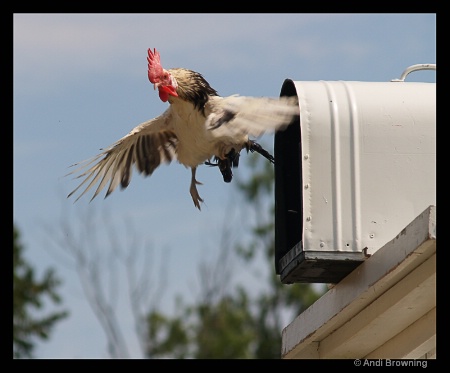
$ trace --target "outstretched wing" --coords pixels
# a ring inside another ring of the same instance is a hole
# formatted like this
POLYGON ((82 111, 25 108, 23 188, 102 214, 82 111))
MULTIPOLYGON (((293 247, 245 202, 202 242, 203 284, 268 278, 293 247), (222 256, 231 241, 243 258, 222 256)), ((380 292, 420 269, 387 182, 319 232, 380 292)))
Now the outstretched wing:
POLYGON ((296 97, 283 97, 277 98, 242 96, 234 95, 225 98, 217 97, 212 97, 208 103, 211 106, 209 115, 206 122, 206 128, 210 129, 216 137, 247 135, 258 137, 267 132, 275 132, 285 128, 290 124, 294 117, 299 115, 298 101, 296 97))
POLYGON ((99 154, 94 157, 73 165, 78 167, 65 176, 80 173, 76 178, 84 178, 80 185, 68 195, 68 198, 82 187, 89 183, 75 201, 80 198, 98 182, 100 182, 91 200, 95 198, 109 182, 105 198, 120 184, 122 189, 126 188, 130 182, 132 174, 133 165, 135 165, 138 171, 146 176, 150 175, 162 162, 169 163, 176 158, 178 140, 173 130, 171 109, 169 108, 162 115, 138 125, 132 131, 99 154))

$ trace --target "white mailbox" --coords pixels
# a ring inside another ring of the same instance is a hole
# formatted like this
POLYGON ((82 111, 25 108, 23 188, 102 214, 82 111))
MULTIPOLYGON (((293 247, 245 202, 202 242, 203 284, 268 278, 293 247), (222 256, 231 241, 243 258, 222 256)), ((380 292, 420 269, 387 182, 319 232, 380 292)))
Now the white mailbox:
POLYGON ((405 82, 406 76, 412 71, 422 69, 437 69, 435 64, 419 64, 406 69, 400 78, 385 82, 335 81, 299 81, 285 80, 280 96, 298 96, 300 114, 286 130, 275 134, 275 268, 282 282, 337 283, 369 256, 391 240, 427 207, 436 204, 436 83, 405 82))

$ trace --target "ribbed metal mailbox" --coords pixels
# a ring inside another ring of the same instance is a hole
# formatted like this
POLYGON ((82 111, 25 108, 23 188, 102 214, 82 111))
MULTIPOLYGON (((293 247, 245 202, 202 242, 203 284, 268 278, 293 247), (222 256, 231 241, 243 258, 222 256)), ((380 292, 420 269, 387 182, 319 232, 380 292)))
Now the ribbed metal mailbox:
POLYGON ((436 204, 436 83, 405 82, 406 75, 417 69, 435 69, 436 65, 422 64, 407 68, 400 78, 385 82, 335 81, 301 81, 285 80, 280 96, 298 96, 300 115, 287 129, 275 135, 275 270, 283 283, 337 283, 368 257, 391 240, 427 207, 436 204))

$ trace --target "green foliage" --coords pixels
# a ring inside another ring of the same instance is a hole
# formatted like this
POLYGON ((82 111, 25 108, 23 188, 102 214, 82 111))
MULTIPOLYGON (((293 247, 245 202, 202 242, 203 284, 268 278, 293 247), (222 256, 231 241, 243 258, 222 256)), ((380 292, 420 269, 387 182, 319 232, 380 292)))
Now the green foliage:
POLYGON ((183 317, 179 317, 169 318, 156 311, 152 311, 147 318, 147 326, 149 331, 148 336, 146 353, 149 358, 172 358, 183 359, 188 357, 189 340, 187 327, 186 323, 183 323, 183 317))
POLYGON ((58 312, 37 318, 31 316, 31 309, 39 310, 44 306, 43 297, 48 296, 52 302, 60 304, 61 300, 55 289, 60 283, 52 269, 47 270, 44 274, 42 280, 37 280, 34 270, 23 258, 23 247, 20 241, 19 232, 15 226, 13 228, 13 354, 15 358, 31 358, 34 347, 34 338, 47 339, 50 331, 56 322, 67 316, 67 311, 58 312))
POLYGON ((199 322, 195 331, 195 343, 198 347, 194 358, 207 359, 220 357, 225 359, 236 358, 247 358, 251 357, 250 350, 252 343, 256 337, 253 325, 253 318, 249 311, 248 299, 246 293, 239 291, 237 297, 224 297, 215 305, 205 304, 197 308, 199 322))
POLYGON ((251 358, 250 351, 256 337, 253 317, 250 313, 246 292, 241 291, 234 297, 227 296, 220 299, 217 304, 206 302, 189 307, 181 308, 182 313, 173 318, 166 317, 157 312, 150 313, 147 320, 149 329, 149 340, 147 353, 148 357, 157 358, 196 358, 200 359, 223 358, 251 358))

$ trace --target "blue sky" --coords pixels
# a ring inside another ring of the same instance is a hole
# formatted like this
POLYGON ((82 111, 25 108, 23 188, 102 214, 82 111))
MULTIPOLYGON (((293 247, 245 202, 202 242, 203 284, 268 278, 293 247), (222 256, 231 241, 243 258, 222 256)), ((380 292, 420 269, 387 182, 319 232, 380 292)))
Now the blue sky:
MULTIPOLYGON (((101 195, 89 204, 90 194, 74 203, 65 196, 78 185, 76 181, 64 176, 71 165, 94 155, 126 134, 136 125, 162 113, 169 104, 161 102, 147 78, 147 48, 159 49, 164 68, 183 67, 200 72, 221 95, 278 96, 285 78, 301 81, 332 80, 368 81, 388 81, 399 76, 409 66, 420 63, 436 63, 436 18, 434 14, 409 14, 13 14, 14 87, 13 128, 14 157, 13 172, 13 221, 20 229, 27 259, 41 272, 52 266, 64 283, 60 288, 66 308, 72 312, 69 318, 57 324, 48 342, 40 342, 35 352, 38 358, 107 358, 104 334, 83 296, 80 284, 72 265, 48 248, 49 232, 60 234, 62 218, 70 219, 72 230, 81 229, 85 214, 105 214, 113 220, 119 240, 126 240, 127 224, 132 225, 138 236, 154 253, 153 272, 164 262, 166 270, 164 297, 160 300, 163 310, 171 310, 176 293, 188 300, 199 295, 198 261, 216 256, 224 221, 233 220, 233 237, 245 236, 246 225, 252 218, 243 212, 233 183, 226 185, 217 169, 200 166, 196 178, 204 184, 198 189, 205 202, 200 213, 194 206, 189 194, 190 170, 176 163, 158 168, 149 179, 135 173, 130 185, 125 191, 117 190, 106 199, 101 195)), ((129 310, 118 304, 118 311, 124 324, 124 334, 132 358, 141 358, 134 335, 129 310)), ((425 71, 408 75, 408 81, 435 81, 435 72, 425 71)), ((236 178, 246 178, 253 171, 241 160, 241 165, 234 173, 236 178)), ((266 135, 262 141, 273 150, 273 137, 266 135)), ((95 219, 94 228, 100 230, 101 224, 95 219)))

